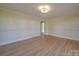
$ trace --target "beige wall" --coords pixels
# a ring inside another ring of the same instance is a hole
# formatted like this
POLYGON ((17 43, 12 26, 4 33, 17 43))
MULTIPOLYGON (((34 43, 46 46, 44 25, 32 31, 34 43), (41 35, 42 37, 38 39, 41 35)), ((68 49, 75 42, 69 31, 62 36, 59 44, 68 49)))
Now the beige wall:
POLYGON ((74 16, 70 17, 62 17, 48 20, 46 20, 46 32, 47 34, 56 36, 66 38, 77 40, 79 40, 79 17, 77 16, 72 17, 74 16))
POLYGON ((28 16, 18 11, 14 10, 6 9, 2 8, 1 10, 0 8, 0 45, 2 45, 14 42, 25 39, 30 38, 36 36, 38 36, 40 33, 40 20, 39 19, 34 17, 28 16))

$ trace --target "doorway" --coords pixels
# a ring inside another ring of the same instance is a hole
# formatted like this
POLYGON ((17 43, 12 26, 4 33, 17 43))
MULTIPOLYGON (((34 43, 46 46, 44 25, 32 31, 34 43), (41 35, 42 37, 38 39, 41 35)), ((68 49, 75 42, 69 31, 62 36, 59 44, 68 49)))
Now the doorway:
POLYGON ((44 35, 45 29, 45 21, 41 21, 40 24, 40 35, 44 35))

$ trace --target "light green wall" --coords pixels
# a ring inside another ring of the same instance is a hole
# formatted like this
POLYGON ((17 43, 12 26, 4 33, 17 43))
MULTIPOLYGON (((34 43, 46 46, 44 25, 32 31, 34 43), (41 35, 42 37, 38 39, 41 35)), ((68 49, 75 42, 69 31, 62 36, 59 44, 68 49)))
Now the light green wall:
POLYGON ((70 17, 61 17, 53 19, 48 20, 47 19, 46 24, 47 28, 46 26, 46 32, 47 34, 56 36, 66 38, 77 40, 79 40, 79 17, 77 16, 74 16, 70 17))
POLYGON ((0 45, 2 45, 14 42, 25 39, 30 38, 36 36, 38 36, 40 33, 40 20, 38 18, 25 15, 24 13, 14 10, 6 9, 2 8, 1 10, 0 8, 0 45))

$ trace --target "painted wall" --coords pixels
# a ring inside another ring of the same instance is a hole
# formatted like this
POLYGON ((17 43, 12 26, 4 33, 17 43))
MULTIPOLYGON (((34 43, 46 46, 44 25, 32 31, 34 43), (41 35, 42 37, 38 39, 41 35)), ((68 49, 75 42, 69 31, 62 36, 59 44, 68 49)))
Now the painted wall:
POLYGON ((59 37, 67 38, 75 40, 79 40, 79 17, 78 16, 74 17, 76 16, 72 17, 74 16, 70 17, 62 17, 49 20, 46 20, 46 34, 47 34, 59 37))
POLYGON ((6 9, 2 8, 1 10, 0 8, 0 45, 4 45, 10 43, 18 41, 25 39, 26 39, 33 37, 41 35, 40 34, 40 20, 37 18, 25 15, 24 13, 14 10, 6 9))

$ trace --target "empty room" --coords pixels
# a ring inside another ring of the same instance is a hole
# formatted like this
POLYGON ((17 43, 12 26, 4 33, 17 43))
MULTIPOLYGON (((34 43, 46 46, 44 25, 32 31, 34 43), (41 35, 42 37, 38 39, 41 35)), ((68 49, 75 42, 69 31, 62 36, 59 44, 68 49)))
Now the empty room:
POLYGON ((0 56, 79 56, 79 4, 77 3, 0 3, 0 56))

